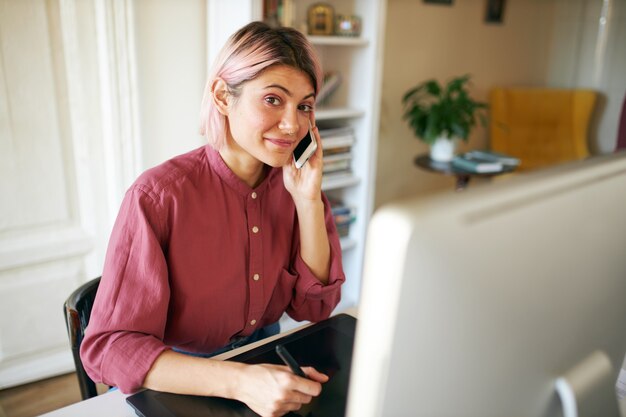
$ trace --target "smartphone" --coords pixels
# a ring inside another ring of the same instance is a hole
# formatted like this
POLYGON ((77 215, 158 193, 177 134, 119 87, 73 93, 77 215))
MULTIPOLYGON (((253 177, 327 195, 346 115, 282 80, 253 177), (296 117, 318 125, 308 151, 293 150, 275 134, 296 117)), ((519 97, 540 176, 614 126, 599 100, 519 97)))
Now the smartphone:
POLYGON ((309 128, 305 136, 298 144, 293 152, 293 156, 295 164, 298 169, 302 168, 306 162, 315 152, 317 148, 317 143, 313 136, 312 127, 309 121, 309 128))

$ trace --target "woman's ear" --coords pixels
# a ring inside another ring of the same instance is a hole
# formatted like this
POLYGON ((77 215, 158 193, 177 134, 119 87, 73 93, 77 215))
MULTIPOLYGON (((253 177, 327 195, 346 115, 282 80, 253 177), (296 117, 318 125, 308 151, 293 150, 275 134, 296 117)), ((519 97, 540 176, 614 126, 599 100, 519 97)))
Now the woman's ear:
POLYGON ((212 97, 215 105, 219 112, 224 116, 228 116, 229 110, 229 94, 228 87, 225 81, 220 78, 216 78, 212 84, 212 97))

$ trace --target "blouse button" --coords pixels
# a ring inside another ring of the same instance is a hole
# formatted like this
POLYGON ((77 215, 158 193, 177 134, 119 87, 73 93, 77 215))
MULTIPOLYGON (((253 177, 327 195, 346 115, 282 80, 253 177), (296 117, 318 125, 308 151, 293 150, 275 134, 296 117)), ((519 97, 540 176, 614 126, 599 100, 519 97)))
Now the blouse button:
POLYGON ((254 319, 250 321, 250 325, 254 326, 256 323, 256 319, 255 321, 254 319))
POLYGON ((253 280, 257 281, 261 278, 260 277, 258 273, 253 275, 253 280))
POLYGON ((252 192, 251 195, 252 199, 256 199, 257 198, 257 194, 256 192, 252 192))
POLYGON ((253 233, 256 233, 254 234, 258 233, 259 229, 257 226, 254 226, 252 229, 253 233))

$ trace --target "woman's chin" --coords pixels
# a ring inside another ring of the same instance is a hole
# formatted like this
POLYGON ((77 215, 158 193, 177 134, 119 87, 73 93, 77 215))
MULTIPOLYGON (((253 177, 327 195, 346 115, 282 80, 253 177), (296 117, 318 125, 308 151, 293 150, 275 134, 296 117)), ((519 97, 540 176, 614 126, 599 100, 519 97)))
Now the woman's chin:
POLYGON ((277 168, 282 167, 288 164, 291 164, 292 159, 292 155, 277 155, 266 158, 265 159, 264 163, 272 167, 277 168))

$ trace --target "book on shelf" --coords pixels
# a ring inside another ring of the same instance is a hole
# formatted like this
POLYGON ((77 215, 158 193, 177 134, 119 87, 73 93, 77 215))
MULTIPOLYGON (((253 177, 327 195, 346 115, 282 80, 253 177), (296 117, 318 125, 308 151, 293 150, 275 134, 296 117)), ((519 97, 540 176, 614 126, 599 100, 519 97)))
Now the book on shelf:
POLYGON ((316 101, 317 105, 322 106, 327 105, 330 98, 342 83, 342 78, 340 73, 335 71, 330 72, 326 73, 325 72, 322 86, 316 97, 316 101))
POLYGON ((330 127, 320 128, 320 136, 324 137, 325 136, 342 136, 348 134, 354 134, 354 129, 350 126, 341 126, 339 127, 330 127))
POLYGON ((350 169, 350 158, 346 159, 341 159, 335 160, 328 162, 325 161, 323 167, 323 174, 328 174, 328 173, 345 171, 350 169))
POLYGON ((329 163, 345 160, 351 160, 352 158, 352 154, 348 148, 347 152, 326 154, 323 155, 323 160, 324 164, 329 163))
POLYGON ((494 162, 498 162, 506 166, 516 166, 520 164, 520 160, 518 158, 508 155, 487 150, 473 150, 464 154, 466 158, 473 159, 477 159, 485 161, 494 162))
POLYGON ((325 149, 334 149, 334 148, 350 146, 355 142, 354 136, 337 136, 335 137, 321 138, 322 142, 322 148, 325 149))
POLYGON ((319 130, 320 136, 322 143, 322 147, 325 151, 340 148, 350 147, 355 141, 355 137, 353 129, 350 127, 339 127, 341 128, 323 129, 319 130))
POLYGON ((469 157, 465 154, 455 156, 452 160, 451 165, 456 168, 469 172, 476 173, 494 173, 502 171, 504 169, 504 165, 499 162, 494 162, 490 160, 485 160, 480 158, 474 157, 469 157))
POLYGON ((351 169, 345 169, 339 170, 333 172, 329 172, 323 173, 322 180, 322 186, 329 185, 348 180, 352 179, 354 176, 351 169))
POLYGON ((351 151, 351 146, 347 145, 349 146, 342 146, 328 149, 324 148, 323 149, 323 155, 325 158, 328 157, 335 155, 339 155, 352 152, 351 151))
POLYGON ((340 180, 353 177, 353 175, 352 171, 349 167, 348 169, 337 170, 333 172, 331 172, 323 173, 323 180, 329 181, 333 181, 340 180))

